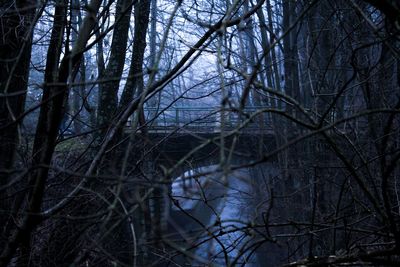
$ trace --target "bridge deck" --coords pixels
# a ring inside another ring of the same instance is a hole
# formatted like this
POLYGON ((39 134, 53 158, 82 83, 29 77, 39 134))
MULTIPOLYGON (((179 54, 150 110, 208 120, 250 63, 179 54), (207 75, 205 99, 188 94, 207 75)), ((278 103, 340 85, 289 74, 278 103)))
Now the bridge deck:
MULTIPOLYGON (((271 124, 265 116, 260 114, 256 114, 256 112, 265 107, 256 107, 246 108, 240 111, 236 110, 228 109, 223 110, 212 107, 174 107, 166 109, 150 108, 144 108, 144 114, 147 122, 146 127, 148 132, 166 133, 179 132, 218 133, 222 131, 232 131, 244 124, 246 125, 239 130, 243 132, 273 133, 273 129, 271 124)), ((128 120, 126 132, 127 130, 129 132, 132 126, 132 120, 128 120)))

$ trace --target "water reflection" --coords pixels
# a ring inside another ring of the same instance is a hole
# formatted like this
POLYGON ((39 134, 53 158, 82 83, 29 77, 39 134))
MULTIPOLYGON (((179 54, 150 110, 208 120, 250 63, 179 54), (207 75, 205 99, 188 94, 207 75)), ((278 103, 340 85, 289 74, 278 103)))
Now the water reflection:
MULTIPOLYGON (((252 266, 258 266, 255 256, 251 256, 248 248, 254 243, 256 236, 245 227, 256 219, 254 190, 256 179, 250 175, 250 171, 246 169, 235 171, 230 173, 225 177, 221 174, 217 174, 202 176, 201 173, 215 171, 218 166, 209 166, 187 172, 182 176, 176 179, 172 186, 172 197, 176 204, 171 208, 174 210, 184 209, 184 211, 194 217, 192 227, 199 230, 194 238, 193 251, 197 257, 200 257, 214 266, 225 266, 234 262, 239 265, 252 266), (201 226, 202 223, 205 227, 201 226)), ((193 262, 193 266, 197 264, 201 265, 200 262, 193 262)))

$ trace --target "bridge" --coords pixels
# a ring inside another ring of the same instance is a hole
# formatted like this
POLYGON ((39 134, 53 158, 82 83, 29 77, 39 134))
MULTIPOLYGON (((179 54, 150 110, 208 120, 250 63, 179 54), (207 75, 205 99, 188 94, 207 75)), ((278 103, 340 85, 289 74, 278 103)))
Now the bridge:
MULTIPOLYGON (((239 128, 241 132, 255 132, 272 133, 273 129, 271 123, 263 113, 259 112, 268 107, 257 106, 247 107, 241 110, 234 108, 226 108, 201 106, 196 107, 179 106, 175 107, 167 107, 163 108, 149 107, 144 108, 144 116, 146 119, 146 126, 148 131, 153 132, 182 132, 189 131, 193 132, 214 133, 224 131, 230 131, 239 128)), ((127 122, 127 132, 132 127, 132 118, 127 122)))
POLYGON ((135 132, 143 132, 145 127, 146 136, 138 134, 137 148, 147 143, 144 155, 151 155, 152 159, 157 158, 156 164, 161 165, 167 169, 172 168, 179 162, 181 168, 172 174, 178 176, 179 174, 189 170, 195 166, 200 167, 218 164, 222 148, 227 156, 231 152, 234 161, 238 158, 255 159, 261 155, 262 151, 266 149, 270 150, 275 147, 275 139, 273 127, 267 116, 259 111, 267 107, 252 107, 241 110, 233 109, 225 109, 210 107, 186 107, 150 108, 144 108, 145 125, 138 128, 134 131, 132 125, 132 120, 128 120, 125 131, 127 134, 135 132))

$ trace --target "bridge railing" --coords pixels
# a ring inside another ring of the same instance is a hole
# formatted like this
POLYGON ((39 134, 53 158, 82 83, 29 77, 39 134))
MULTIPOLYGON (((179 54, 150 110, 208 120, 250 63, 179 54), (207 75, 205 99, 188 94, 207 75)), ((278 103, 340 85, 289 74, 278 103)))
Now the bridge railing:
MULTIPOLYGON (((171 107, 167 109, 146 107, 144 110, 144 115, 146 119, 148 129, 155 131, 171 131, 180 128, 195 131, 213 132, 217 131, 221 131, 222 125, 222 115, 224 118, 224 129, 227 130, 234 129, 248 118, 255 112, 266 107, 257 107, 245 108, 241 113, 236 110, 228 109, 222 110, 217 107, 171 107)), ((261 129, 266 130, 271 130, 271 123, 268 121, 267 116, 258 116, 248 124, 243 130, 248 130, 252 131, 261 129)), ((128 121, 128 127, 131 127, 131 121, 128 121)))

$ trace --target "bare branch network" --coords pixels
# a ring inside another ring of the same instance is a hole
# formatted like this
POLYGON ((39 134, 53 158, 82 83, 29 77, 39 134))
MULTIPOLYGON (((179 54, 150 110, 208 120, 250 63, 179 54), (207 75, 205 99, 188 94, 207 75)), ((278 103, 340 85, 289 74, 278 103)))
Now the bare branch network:
POLYGON ((395 0, 223 0, 90 0, 5 0, 0 2, 0 266, 285 266, 400 266, 400 3, 395 0))

